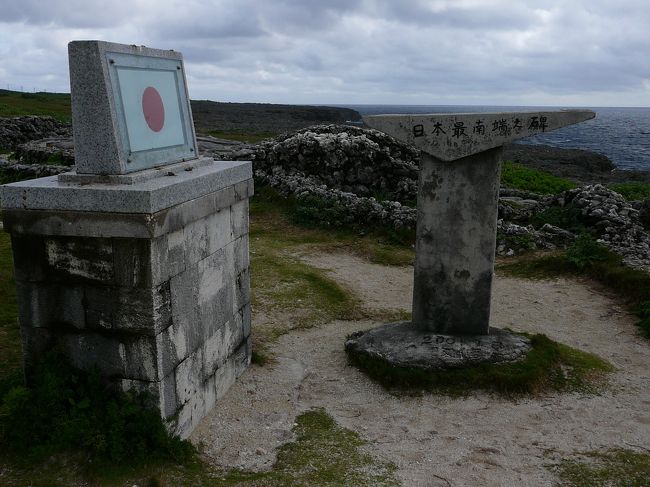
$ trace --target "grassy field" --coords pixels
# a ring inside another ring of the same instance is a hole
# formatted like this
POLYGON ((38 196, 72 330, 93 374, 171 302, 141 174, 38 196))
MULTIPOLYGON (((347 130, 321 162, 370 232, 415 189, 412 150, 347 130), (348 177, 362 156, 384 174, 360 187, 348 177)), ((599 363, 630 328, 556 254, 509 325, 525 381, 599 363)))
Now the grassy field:
POLYGON ((61 121, 68 122, 71 120, 71 114, 70 95, 58 93, 26 93, 0 90, 0 117, 10 117, 26 115, 32 115, 51 116, 61 121))

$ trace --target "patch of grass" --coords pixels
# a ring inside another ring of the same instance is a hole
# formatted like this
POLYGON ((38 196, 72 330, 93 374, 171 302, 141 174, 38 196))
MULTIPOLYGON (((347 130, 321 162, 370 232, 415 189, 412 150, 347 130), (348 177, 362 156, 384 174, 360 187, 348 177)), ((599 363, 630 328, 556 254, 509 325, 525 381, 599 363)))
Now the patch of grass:
POLYGON ((256 195, 250 200, 251 234, 255 236, 264 235, 271 240, 276 248, 289 248, 308 247, 323 251, 346 251, 378 264, 403 266, 413 264, 415 255, 414 248, 414 239, 404 242, 394 238, 393 234, 385 232, 381 229, 369 229, 365 231, 355 231, 349 228, 323 228, 308 222, 297 224, 294 217, 297 204, 293 198, 285 198, 268 186, 259 185, 255 187, 256 195))
POLYGON ((278 135, 277 133, 267 132, 248 133, 241 131, 204 130, 202 132, 214 137, 230 140, 244 142, 252 144, 256 144, 260 142, 274 137, 278 135))
POLYGON ((15 182, 33 179, 37 177, 32 173, 25 171, 19 171, 7 170, 6 168, 0 167, 0 184, 7 184, 15 182))
POLYGON ((316 245, 323 249, 343 249, 373 262, 388 265, 409 265, 413 263, 415 255, 414 251, 415 233, 409 231, 403 234, 396 232, 392 229, 364 225, 356 227, 341 225, 329 226, 323 223, 326 219, 322 216, 315 221, 305 217, 306 212, 314 211, 314 207, 308 208, 294 198, 282 196, 269 186, 261 185, 255 187, 255 195, 251 200, 251 218, 259 223, 264 233, 281 234, 292 244, 303 244, 316 245))
POLYGON ((0 441, 5 451, 10 451, 19 456, 39 459, 60 451, 83 449, 92 460, 132 464, 155 459, 181 461, 190 458, 194 451, 190 443, 169 435, 159 415, 154 410, 146 409, 147 397, 117 392, 103 383, 98 372, 92 373, 81 372, 68 365, 62 355, 50 353, 35 367, 29 387, 20 386, 14 387, 3 396, 0 403, 0 441))
POLYGON ((373 235, 360 235, 349 230, 336 229, 326 230, 321 228, 299 226, 292 222, 291 213, 294 202, 279 195, 269 187, 260 186, 251 200, 250 218, 251 281, 253 310, 263 310, 270 324, 253 330, 254 348, 261 354, 268 355, 268 345, 288 331, 314 326, 337 319, 355 319, 369 316, 355 296, 328 277, 325 271, 307 265, 296 256, 301 253, 320 252, 349 252, 375 263, 394 265, 407 265, 413 262, 415 250, 396 245, 373 235), (290 320, 285 318, 287 308, 291 310, 290 320))
POLYGON ((171 463, 149 462, 145 465, 131 466, 117 463, 96 465, 85 463, 84 459, 74 455, 67 454, 55 456, 42 463, 9 463, 0 456, 3 485, 9 487, 29 485, 47 487, 74 485, 100 485, 106 487, 130 485, 152 486, 172 486, 183 485, 201 487, 229 487, 233 486, 266 487, 302 486, 325 487, 345 485, 364 486, 394 486, 399 485, 394 476, 396 468, 393 464, 383 463, 362 452, 361 448, 366 443, 356 433, 341 427, 323 410, 319 409, 306 412, 297 417, 294 432, 296 439, 280 448, 277 461, 272 470, 265 472, 228 471, 211 467, 195 457, 184 463, 171 463))
POLYGON ((273 486, 340 486, 344 485, 355 486, 395 486, 399 485, 394 476, 396 468, 393 464, 380 463, 367 454, 361 453, 360 448, 366 443, 356 433, 338 426, 333 419, 320 408, 303 414, 297 418, 294 430, 296 441, 283 446, 278 453, 278 461, 273 471, 259 474, 233 473, 228 476, 229 481, 255 480, 261 482, 256 485, 273 486))
POLYGON ((537 393, 547 390, 595 392, 601 387, 604 374, 614 369, 610 364, 597 356, 553 341, 544 335, 523 335, 531 339, 532 349, 523 360, 502 364, 482 364, 477 366, 443 371, 425 371, 417 368, 397 367, 386 362, 363 353, 347 352, 350 361, 387 389, 397 392, 411 392, 426 391, 458 395, 464 395, 469 391, 478 389, 492 391, 508 396, 537 393))
POLYGON ((0 90, 0 117, 10 117, 28 115, 51 116, 61 121, 68 122, 71 120, 71 114, 70 95, 62 93, 27 93, 4 90, 0 90))
POLYGON ((545 224, 549 224, 569 231, 576 234, 584 233, 586 229, 581 219, 581 210, 574 205, 570 204, 563 207, 550 207, 532 216, 530 220, 531 224, 538 228, 545 224))
POLYGON ((0 302, 3 306, 0 306, 0 396, 12 386, 18 384, 22 381, 21 367, 22 354, 21 349, 21 344, 17 314, 16 287, 15 288, 13 261, 10 236, 4 232, 0 232, 0 302))
POLYGON ((559 466, 559 474, 563 486, 570 487, 650 487, 650 454, 621 449, 617 449, 604 452, 590 452, 582 454, 583 460, 565 460, 559 466))
POLYGON ((582 272, 588 269, 592 269, 598 263, 607 262, 610 258, 611 253, 606 247, 596 242, 588 233, 582 233, 577 238, 567 249, 566 254, 566 261, 578 270, 582 272))
POLYGON ((650 338, 650 301, 643 301, 639 307, 637 314, 640 319, 636 324, 642 331, 646 337, 650 338))
POLYGON ((251 355, 251 363, 256 365, 263 366, 267 365, 272 359, 268 354, 268 353, 263 350, 252 350, 251 355))
POLYGON ((650 183, 638 182, 626 182, 622 183, 616 183, 608 185, 608 188, 622 195, 625 199, 629 201, 642 200, 650 197, 650 183))
POLYGON ((261 235, 253 237, 251 265, 251 281, 253 285, 253 305, 263 301, 266 308, 285 309, 290 307, 303 309, 305 313, 297 322, 292 323, 293 328, 308 326, 309 323, 318 324, 337 319, 350 319, 355 316, 357 301, 351 294, 325 275, 324 271, 310 267, 294 257, 277 249, 278 242, 261 235))
POLYGON ((576 184, 568 180, 557 177, 547 172, 529 168, 525 166, 508 161, 503 162, 501 176, 501 185, 508 188, 523 190, 539 194, 556 194, 576 187, 576 184))
POLYGON ((497 246, 504 244, 506 248, 510 248, 514 249, 518 251, 526 250, 530 250, 535 248, 535 244, 533 238, 529 235, 525 234, 521 235, 506 235, 499 233, 497 235, 497 246))

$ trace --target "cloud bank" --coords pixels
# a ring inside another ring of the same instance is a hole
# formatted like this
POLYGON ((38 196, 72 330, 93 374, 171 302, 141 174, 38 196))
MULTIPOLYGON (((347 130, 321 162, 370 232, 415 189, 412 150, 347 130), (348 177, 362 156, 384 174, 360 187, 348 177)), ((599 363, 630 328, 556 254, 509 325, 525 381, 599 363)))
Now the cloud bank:
POLYGON ((645 0, 613 1, 597 0, 548 0, 544 2, 499 0, 205 0, 115 0, 109 3, 92 0, 0 0, 0 88, 58 91, 69 91, 67 44, 72 39, 99 39, 182 51, 185 57, 191 98, 228 101, 329 104, 456 104, 608 106, 650 106, 650 34, 650 3, 645 0))

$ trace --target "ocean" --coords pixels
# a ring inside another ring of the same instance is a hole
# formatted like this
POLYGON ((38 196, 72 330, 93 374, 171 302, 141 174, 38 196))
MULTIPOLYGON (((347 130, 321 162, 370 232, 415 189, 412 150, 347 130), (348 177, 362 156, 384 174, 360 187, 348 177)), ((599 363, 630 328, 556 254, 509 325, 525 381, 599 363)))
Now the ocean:
MULTIPOLYGON (((542 144, 564 148, 584 149, 606 155, 619 169, 650 171, 650 108, 597 108, 587 108, 596 112, 596 118, 582 123, 544 134, 520 140, 519 143, 542 144)), ((410 113, 443 113, 456 112, 473 113, 551 110, 573 107, 515 107, 493 106, 455 106, 443 105, 439 106, 379 105, 344 105, 357 111, 362 115, 410 113)))

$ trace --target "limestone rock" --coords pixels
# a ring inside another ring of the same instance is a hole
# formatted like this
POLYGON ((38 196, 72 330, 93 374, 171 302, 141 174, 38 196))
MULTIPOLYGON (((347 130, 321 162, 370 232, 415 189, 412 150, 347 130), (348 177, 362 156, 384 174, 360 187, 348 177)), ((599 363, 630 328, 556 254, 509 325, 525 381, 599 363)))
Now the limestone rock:
POLYGON ((51 117, 31 116, 20 116, 22 117, 4 118, 0 118, 0 148, 13 150, 21 144, 33 140, 61 136, 71 136, 72 130, 70 125, 59 121, 51 117))

